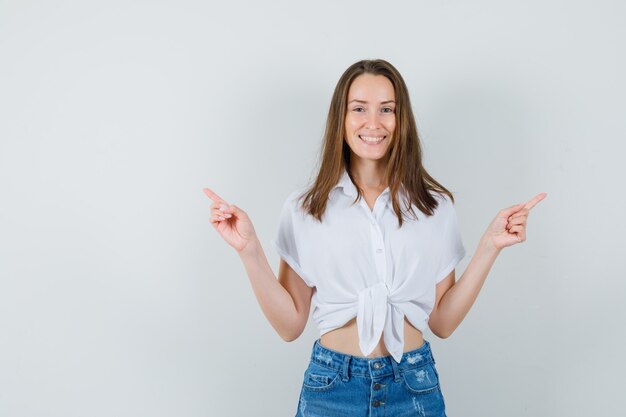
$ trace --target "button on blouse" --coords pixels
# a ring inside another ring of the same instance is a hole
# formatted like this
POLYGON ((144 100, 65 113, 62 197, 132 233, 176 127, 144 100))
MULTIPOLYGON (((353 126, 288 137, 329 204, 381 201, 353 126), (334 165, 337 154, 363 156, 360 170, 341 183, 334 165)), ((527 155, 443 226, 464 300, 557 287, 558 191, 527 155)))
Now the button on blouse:
POLYGON ((425 331, 435 300, 435 286, 453 270, 466 253, 460 233, 454 206, 448 196, 432 192, 439 204, 432 216, 427 216, 413 205, 418 220, 406 215, 402 227, 398 227, 398 220, 393 210, 388 187, 381 193, 371 210, 363 198, 356 203, 357 190, 344 168, 341 179, 330 193, 328 204, 321 223, 302 209, 297 198, 304 190, 296 190, 288 196, 282 208, 277 235, 271 241, 279 256, 287 262, 309 287, 314 288, 312 298, 313 316, 321 335, 344 325, 356 316, 360 349, 365 357, 373 351, 382 335, 386 348, 398 363, 401 359, 404 349, 404 317, 419 331, 425 331))

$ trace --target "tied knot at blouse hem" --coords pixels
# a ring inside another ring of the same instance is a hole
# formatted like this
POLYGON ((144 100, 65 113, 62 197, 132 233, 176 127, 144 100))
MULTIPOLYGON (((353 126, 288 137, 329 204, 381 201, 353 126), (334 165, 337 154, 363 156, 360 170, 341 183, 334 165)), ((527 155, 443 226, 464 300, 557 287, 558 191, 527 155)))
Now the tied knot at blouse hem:
POLYGON ((366 356, 374 350, 377 345, 384 328, 384 339, 385 345, 394 358, 399 362, 402 356, 403 350, 403 323, 404 315, 401 310, 395 307, 390 290, 386 283, 380 282, 365 288, 359 292, 358 301, 357 326, 359 336, 359 343, 360 349, 363 353, 367 352, 366 356), (397 332, 398 324, 398 320, 400 323, 401 332, 397 332))
POLYGON ((272 243, 279 256, 299 275, 308 286, 314 288, 312 297, 313 317, 320 331, 320 335, 342 326, 356 316, 360 350, 366 357, 374 350, 382 335, 386 348, 398 363, 402 359, 404 345, 404 316, 417 330, 424 331, 434 304, 436 285, 452 271, 465 254, 454 206, 447 196, 434 193, 439 203, 432 216, 427 216, 413 206, 418 219, 405 218, 402 228, 398 227, 398 220, 392 209, 388 187, 379 196, 371 210, 363 198, 352 204, 357 194, 356 188, 345 170, 340 181, 330 193, 328 204, 321 223, 300 208, 297 198, 304 190, 297 190, 289 195, 282 208, 278 232, 272 243))

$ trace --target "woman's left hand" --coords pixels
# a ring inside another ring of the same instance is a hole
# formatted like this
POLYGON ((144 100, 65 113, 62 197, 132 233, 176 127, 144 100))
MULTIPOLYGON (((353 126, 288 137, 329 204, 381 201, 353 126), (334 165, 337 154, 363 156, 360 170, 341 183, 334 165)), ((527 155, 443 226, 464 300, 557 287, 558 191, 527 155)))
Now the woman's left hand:
POLYGON ((522 242, 526 240, 526 224, 528 215, 530 211, 535 205, 546 197, 548 193, 540 193, 528 202, 519 204, 500 211, 488 227, 483 237, 499 250, 506 247, 522 242))

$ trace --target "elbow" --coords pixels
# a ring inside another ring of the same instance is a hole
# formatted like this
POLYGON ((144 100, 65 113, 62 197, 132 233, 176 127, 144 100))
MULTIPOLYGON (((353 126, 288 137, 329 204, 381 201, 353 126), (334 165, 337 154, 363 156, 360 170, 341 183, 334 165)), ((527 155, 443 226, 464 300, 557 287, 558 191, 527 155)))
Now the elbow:
POLYGON ((286 342, 291 342, 296 340, 299 336, 299 334, 291 333, 283 333, 279 335, 281 336, 281 338, 286 342))
POLYGON ((290 342, 294 341, 300 337, 304 331, 308 320, 308 315, 298 314, 287 321, 283 321, 279 323, 273 323, 275 324, 274 328, 280 336, 285 342, 290 342))
POLYGON ((299 326, 296 328, 291 329, 280 331, 282 332, 278 332, 282 339, 286 342, 290 342, 294 341, 299 338, 302 333, 303 333, 304 327, 299 326))
POLYGON ((429 326, 433 334, 437 336, 438 338, 442 339, 446 339, 451 336, 454 331, 455 330, 451 328, 447 328, 443 326, 429 326))
POLYGON ((438 332, 433 331, 434 334, 441 339, 447 339, 453 333, 450 331, 436 331, 438 332))

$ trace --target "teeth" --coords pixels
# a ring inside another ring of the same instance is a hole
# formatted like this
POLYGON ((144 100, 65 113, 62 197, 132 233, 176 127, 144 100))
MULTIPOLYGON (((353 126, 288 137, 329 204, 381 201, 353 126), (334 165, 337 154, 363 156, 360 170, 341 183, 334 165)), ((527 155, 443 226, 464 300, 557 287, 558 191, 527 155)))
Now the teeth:
POLYGON ((377 143, 381 142, 384 138, 384 136, 380 137, 373 137, 359 136, 361 139, 369 143, 377 143))

